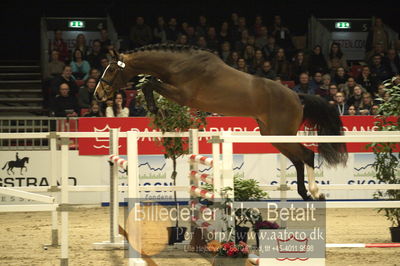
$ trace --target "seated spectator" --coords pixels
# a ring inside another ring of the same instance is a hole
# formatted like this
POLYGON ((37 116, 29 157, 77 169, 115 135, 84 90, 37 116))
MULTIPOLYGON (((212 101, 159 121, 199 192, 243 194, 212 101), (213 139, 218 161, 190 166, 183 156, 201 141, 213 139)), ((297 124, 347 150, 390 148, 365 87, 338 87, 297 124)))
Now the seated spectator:
POLYGON ((258 76, 269 79, 274 80, 275 80, 276 76, 277 76, 275 72, 272 68, 271 62, 269 61, 265 61, 263 64, 262 70, 261 68, 256 74, 258 76))
POLYGON ((230 43, 226 41, 221 44, 221 48, 220 52, 221 58, 226 64, 227 62, 227 61, 231 52, 230 43))
POLYGON ((63 40, 62 35, 62 31, 60 30, 55 30, 54 33, 54 40, 49 42, 49 51, 58 51, 59 53, 59 60, 65 63, 68 61, 69 61, 69 55, 67 45, 67 43, 63 40))
POLYGON ((354 87, 353 93, 348 99, 347 103, 354 106, 358 109, 361 103, 363 94, 366 91, 360 86, 358 85, 354 87))
POLYGON ((358 111, 357 107, 353 106, 355 105, 350 105, 348 109, 348 114, 346 115, 354 116, 359 114, 358 111))
POLYGON ((332 83, 329 87, 329 89, 328 94, 326 98, 329 103, 331 104, 335 104, 335 99, 336 95, 339 91, 337 85, 333 84, 332 83))
POLYGON ((99 40, 101 44, 101 48, 103 53, 107 53, 108 49, 109 51, 109 46, 113 44, 109 38, 107 29, 103 28, 101 29, 100 30, 100 40, 99 40))
POLYGON ((296 85, 299 81, 299 74, 309 72, 308 65, 308 64, 305 59, 303 51, 298 51, 300 52, 297 52, 294 58, 294 60, 290 65, 290 79, 295 81, 296 85))
POLYGON ((88 78, 90 69, 90 65, 87 60, 83 60, 83 56, 82 51, 78 50, 80 49, 76 49, 73 53, 73 58, 71 62, 72 76, 75 80, 85 80, 88 78))
POLYGON ((335 83, 338 87, 342 87, 339 85, 344 84, 345 84, 349 76, 348 75, 343 67, 338 67, 336 70, 336 72, 333 78, 333 83, 335 83))
MULTIPOLYGON (((314 89, 315 91, 322 86, 323 86, 322 73, 320 72, 315 72, 311 81, 310 80, 310 84, 314 89)), ((329 87, 325 88, 328 89, 328 88, 329 87)))
POLYGON ((166 31, 166 24, 164 18, 165 17, 159 16, 157 19, 157 25, 154 27, 153 32, 154 42, 157 43, 165 43, 167 42, 166 31))
POLYGON ((273 36, 269 36, 267 42, 267 44, 260 49, 263 51, 264 57, 268 60, 272 60, 275 56, 279 48, 280 47, 276 44, 275 39, 273 36))
POLYGON ((237 68, 238 66, 237 61, 238 63, 239 56, 238 52, 234 51, 233 50, 228 58, 226 63, 230 66, 234 68, 237 68))
POLYGON ((89 112, 84 115, 84 117, 103 117, 103 112, 102 114, 101 109, 99 105, 96 101, 92 101, 90 107, 89 112))
POLYGON ((247 73, 249 73, 248 67, 244 58, 239 58, 238 61, 237 65, 238 64, 237 70, 247 73))
POLYGON ((183 34, 179 35, 179 36, 176 43, 179 45, 188 45, 188 40, 186 35, 184 34, 183 34))
POLYGON ((239 53, 243 53, 244 50, 246 45, 248 44, 248 41, 249 35, 247 30, 245 30, 241 32, 241 36, 240 40, 236 41, 234 46, 235 50, 239 52, 239 53))
POLYGON ((315 93, 315 91, 313 87, 311 86, 308 73, 301 73, 299 77, 299 84, 294 87, 293 90, 298 93, 301 93, 314 95, 315 93))
POLYGON ((229 25, 228 22, 224 21, 225 22, 222 22, 218 35, 219 42, 222 43, 227 42, 231 43, 232 41, 229 29, 229 25))
POLYGON ((147 112, 145 108, 144 108, 142 104, 137 97, 134 99, 132 99, 129 105, 129 116, 132 117, 145 117, 147 116, 147 112))
POLYGON ((286 61, 285 51, 283 48, 279 48, 272 62, 273 68, 276 73, 276 74, 280 76, 282 80, 289 80, 290 68, 290 66, 287 60, 286 61))
POLYGON ((262 49, 266 44, 267 46, 268 40, 268 31, 266 26, 261 26, 260 29, 260 34, 258 35, 256 35, 255 43, 255 47, 259 49, 262 49))
POLYGON ((394 76, 399 74, 400 72, 400 56, 396 54, 396 50, 394 49, 389 49, 387 52, 386 56, 383 58, 383 62, 387 67, 389 70, 391 76, 394 76))
POLYGON ((362 69, 361 73, 356 80, 356 83, 363 87, 367 92, 372 93, 376 90, 378 82, 371 74, 370 69, 368 66, 363 66, 362 69))
MULTIPOLYGON (((380 83, 386 80, 387 79, 391 78, 391 74, 389 69, 382 63, 382 57, 379 55, 374 55, 372 61, 372 63, 370 67, 372 77, 376 78, 377 82, 380 83)), ((371 92, 374 94, 377 92, 375 91, 371 92)))
POLYGON ((109 61, 107 57, 105 56, 101 58, 100 61, 100 67, 99 69, 101 73, 102 74, 109 64, 109 61))
POLYGON ((63 70, 62 74, 54 79, 53 79, 51 87, 51 93, 50 98, 53 99, 58 94, 60 85, 63 83, 67 83, 69 87, 69 92, 72 96, 77 94, 79 89, 75 81, 72 76, 72 70, 71 66, 67 65, 66 65, 63 70))
POLYGON ((53 52, 52 50, 50 61, 47 66, 46 71, 44 75, 44 79, 47 80, 53 79, 62 73, 65 65, 64 62, 60 61, 59 58, 59 52, 55 50, 53 52))
POLYGON ((331 45, 330 51, 327 62, 329 68, 331 72, 331 75, 335 73, 336 73, 338 68, 342 68, 346 71, 348 70, 348 66, 347 61, 340 47, 340 43, 333 42, 331 45))
POLYGON ((119 92, 114 95, 112 106, 108 106, 106 109, 106 117, 128 117, 129 115, 129 110, 126 106, 126 98, 124 98, 122 93, 120 92, 119 92))
POLYGON ((358 86, 360 85, 356 83, 354 78, 352 77, 348 77, 347 81, 344 85, 342 89, 342 90, 345 94, 346 98, 347 98, 351 97, 354 93, 354 89, 357 85, 358 86))
POLYGON ((195 30, 193 26, 188 26, 186 34, 187 35, 188 45, 196 45, 197 43, 197 37, 195 33, 195 30))
MULTIPOLYGON (((326 99, 328 99, 327 98, 329 94, 329 90, 331 83, 331 76, 328 74, 324 74, 321 78, 321 80, 322 84, 317 87, 315 91, 316 93, 316 95, 318 95, 326 99)), ((317 75, 318 72, 314 73, 317 75)))
POLYGON ((80 109, 77 100, 75 96, 70 94, 69 91, 69 87, 68 83, 61 83, 59 86, 59 92, 57 96, 55 98, 53 102, 51 110, 55 117, 77 117, 80 112, 80 109))
POLYGON ((209 26, 207 22, 207 18, 203 15, 200 15, 199 18, 199 23, 196 27, 196 33, 199 37, 200 36, 206 37, 209 26))
POLYGON ((326 60, 323 54, 322 53, 322 49, 320 45, 316 45, 313 49, 310 56, 309 57, 309 67, 310 73, 320 72, 322 73, 326 73, 328 68, 326 60))
POLYGON ((80 108, 89 108, 91 103, 93 99, 93 95, 96 87, 97 81, 96 79, 92 78, 88 78, 85 83, 85 85, 81 86, 79 89, 78 97, 78 101, 80 108))
POLYGON ((101 74, 99 70, 95 68, 91 68, 91 70, 89 72, 89 77, 87 78, 94 78, 97 82, 100 78, 100 76, 101 74))
POLYGON ((383 47, 382 43, 378 43, 376 44, 375 44, 372 50, 366 53, 365 62, 367 62, 368 65, 371 65, 373 62, 373 57, 376 55, 380 55, 382 59, 385 55, 385 51, 383 47))
MULTIPOLYGON (((177 39, 180 34, 181 34, 177 26, 177 22, 176 18, 172 17, 171 17, 168 23, 168 26, 166 30, 166 35, 167 41, 174 42, 176 42, 177 39)), ((188 39, 190 42, 190 37, 192 37, 188 35, 188 39)), ((190 26, 189 28, 188 26, 188 32, 189 30, 190 26)))
POLYGON ((208 48, 215 51, 219 49, 219 42, 216 31, 215 27, 209 27, 207 31, 206 39, 207 45, 208 48))
POLYGON ((263 56, 262 51, 258 49, 256 49, 255 52, 254 59, 251 65, 251 67, 254 71, 254 73, 256 73, 261 70, 265 61, 264 57, 263 56))
MULTIPOLYGON (((137 48, 151 43, 153 38, 152 33, 150 26, 146 25, 143 17, 139 15, 136 19, 136 24, 131 27, 130 30, 129 36, 131 43, 131 48, 137 48)), ((172 41, 176 41, 176 37, 175 39, 172 41)))
POLYGON ((89 47, 87 45, 86 38, 84 34, 81 33, 77 35, 75 45, 75 49, 79 49, 82 52, 83 58, 84 59, 86 60, 86 58, 89 52, 89 47))
POLYGON ((286 51, 290 51, 294 48, 290 31, 289 30, 284 24, 283 26, 282 20, 280 15, 276 15, 275 17, 274 15, 274 20, 273 24, 271 28, 271 35, 275 37, 277 45, 282 48, 286 51))
MULTIPOLYGON (((252 66, 255 56, 255 51, 254 47, 250 45, 246 45, 246 46, 243 53, 243 57, 245 60, 247 66, 252 66)), ((251 73, 253 73, 253 69, 249 69, 251 73)))
POLYGON ((263 20, 261 16, 259 15, 258 14, 255 18, 253 28, 251 30, 252 34, 257 37, 261 36, 262 34, 263 29, 261 28, 265 27, 263 23, 263 20))
POLYGON ((369 115, 371 111, 372 106, 374 105, 372 96, 370 93, 366 92, 367 93, 363 93, 362 98, 362 100, 359 107, 359 111, 361 115, 369 115))
POLYGON ((101 42, 98 40, 94 40, 92 43, 92 48, 91 52, 87 55, 87 60, 89 64, 92 68, 101 69, 101 58, 104 58, 105 55, 104 54, 102 51, 101 46, 101 42))
POLYGON ((198 47, 203 49, 207 49, 207 42, 205 38, 206 37, 200 36, 197 39, 197 45, 198 47))
POLYGON ((370 111, 370 115, 371 115, 375 116, 379 114, 379 106, 374 104, 371 108, 370 111))
POLYGON ((343 92, 337 92, 335 96, 335 105, 338 111, 339 115, 348 115, 348 110, 349 106, 346 103, 345 96, 343 92))

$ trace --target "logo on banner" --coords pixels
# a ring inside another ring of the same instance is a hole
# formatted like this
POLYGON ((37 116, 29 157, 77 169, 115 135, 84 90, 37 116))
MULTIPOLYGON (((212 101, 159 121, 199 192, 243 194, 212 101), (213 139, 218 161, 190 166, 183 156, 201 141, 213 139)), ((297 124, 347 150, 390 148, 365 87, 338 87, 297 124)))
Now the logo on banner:
MULTIPOLYGON (((94 132, 109 132, 112 128, 107 124, 104 128, 100 129, 94 127, 94 132)), ((109 147, 109 145, 94 145, 92 146, 96 149, 108 149, 109 147)), ((96 137, 96 142, 107 142, 105 143, 109 144, 109 138, 100 138, 96 137)), ((121 129, 121 127, 116 128, 120 131, 121 129)), ((120 145, 117 147, 119 148, 122 146, 120 145)))
POLYGON ((23 157, 21 160, 19 157, 18 152, 16 152, 16 160, 11 160, 7 162, 6 162, 2 169, 3 170, 5 170, 6 168, 7 174, 10 174, 10 171, 13 175, 14 173, 13 169, 16 168, 20 168, 20 174, 23 174, 23 170, 24 168, 26 173, 27 171, 27 167, 24 165, 29 163, 29 157, 23 157))

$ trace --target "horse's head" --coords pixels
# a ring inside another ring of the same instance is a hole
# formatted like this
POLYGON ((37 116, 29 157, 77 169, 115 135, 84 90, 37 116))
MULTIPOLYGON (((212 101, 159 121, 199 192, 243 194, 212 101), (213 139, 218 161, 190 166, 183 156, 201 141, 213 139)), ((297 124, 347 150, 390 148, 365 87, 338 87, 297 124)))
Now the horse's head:
POLYGON ((113 98, 115 92, 126 85, 126 82, 124 77, 123 72, 125 68, 125 63, 121 60, 112 60, 106 68, 103 73, 96 87, 94 94, 95 99, 102 102, 106 101, 113 98))

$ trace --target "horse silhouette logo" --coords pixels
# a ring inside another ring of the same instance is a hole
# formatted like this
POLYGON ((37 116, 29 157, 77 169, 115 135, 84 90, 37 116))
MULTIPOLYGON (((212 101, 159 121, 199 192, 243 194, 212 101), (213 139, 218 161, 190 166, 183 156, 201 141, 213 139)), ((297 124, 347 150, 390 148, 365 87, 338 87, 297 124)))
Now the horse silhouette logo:
POLYGON ((8 166, 7 170, 6 170, 8 175, 9 174, 10 170, 13 175, 14 173, 13 168, 20 168, 20 173, 23 174, 22 171, 24 168, 26 173, 27 169, 27 166, 26 168, 25 163, 29 163, 29 157, 23 157, 21 160, 19 157, 17 151, 16 156, 16 160, 14 161, 7 161, 2 169, 3 170, 8 166))

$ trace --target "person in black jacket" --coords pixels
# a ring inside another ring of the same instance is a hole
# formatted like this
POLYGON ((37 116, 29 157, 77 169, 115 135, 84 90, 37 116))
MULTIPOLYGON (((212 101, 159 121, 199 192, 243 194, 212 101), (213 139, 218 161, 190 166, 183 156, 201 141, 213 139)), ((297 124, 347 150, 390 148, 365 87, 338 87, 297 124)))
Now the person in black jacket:
POLYGON ((55 98, 53 104, 52 111, 54 116, 57 117, 77 117, 80 112, 78 102, 75 96, 69 94, 69 89, 70 91, 69 85, 66 83, 62 83, 59 87, 59 93, 55 98))

